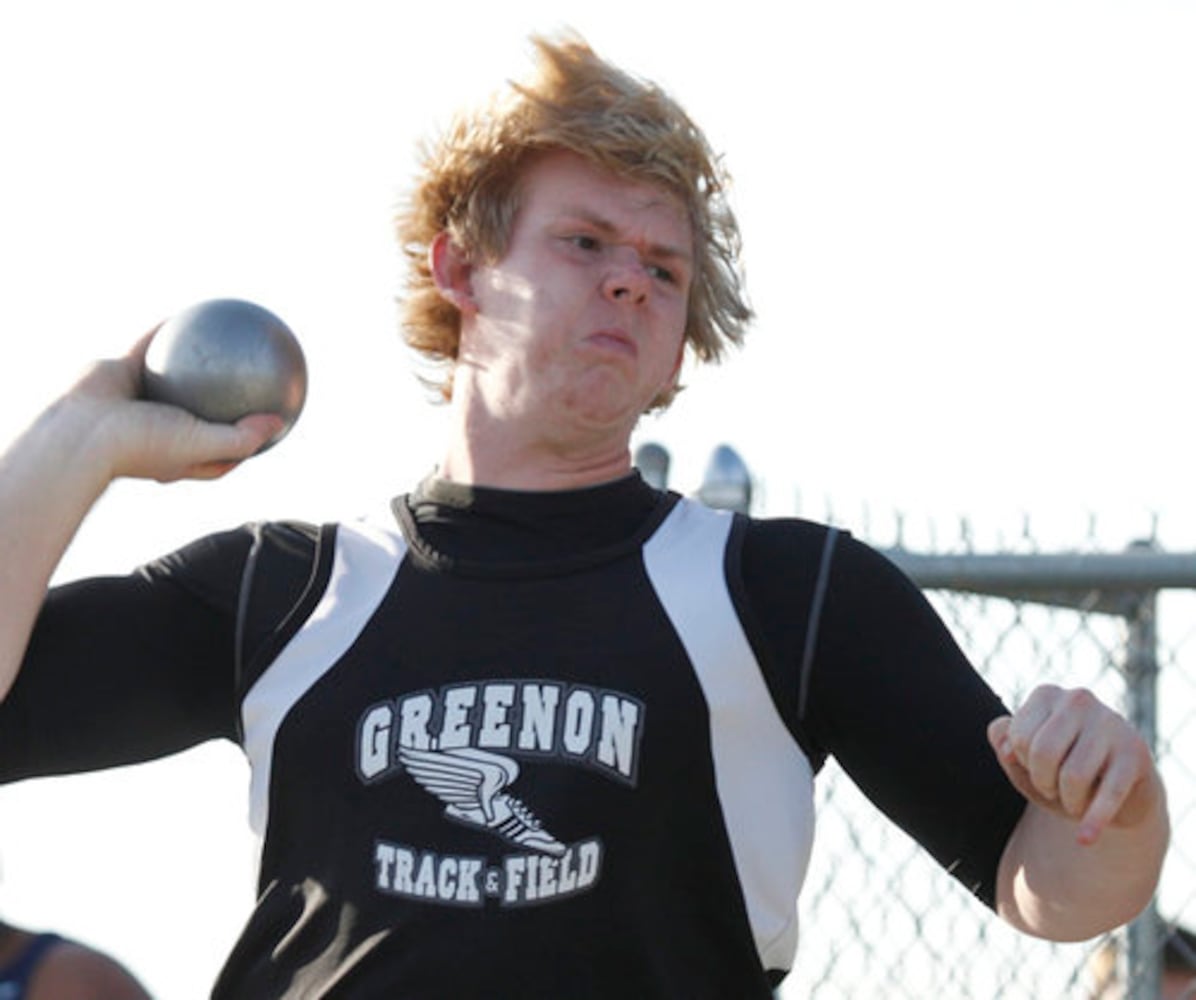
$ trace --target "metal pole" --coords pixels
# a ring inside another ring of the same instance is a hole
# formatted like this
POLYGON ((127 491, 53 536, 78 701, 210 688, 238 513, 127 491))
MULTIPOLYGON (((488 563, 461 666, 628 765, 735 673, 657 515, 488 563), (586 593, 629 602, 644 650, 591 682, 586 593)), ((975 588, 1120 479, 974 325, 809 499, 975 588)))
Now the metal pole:
MULTIPOLYGON (((1157 736, 1157 684, 1159 667, 1157 653, 1157 591, 1143 592, 1135 607, 1126 615, 1128 625, 1126 665, 1127 716, 1137 728, 1153 754, 1156 748, 1157 736)), ((1156 1000, 1161 994, 1163 943, 1162 929, 1153 898, 1145 910, 1129 926, 1126 933, 1127 1000, 1156 1000)))
POLYGON ((717 509, 730 510, 745 514, 750 512, 752 499, 752 484, 750 472, 743 459, 733 448, 724 444, 716 447, 710 457, 701 486, 697 492, 698 499, 707 506, 717 509))
POLYGON ((634 464, 639 470, 643 478, 649 485, 658 490, 664 490, 668 488, 669 473, 671 461, 670 453, 663 446, 653 442, 646 442, 636 450, 634 457, 634 464))

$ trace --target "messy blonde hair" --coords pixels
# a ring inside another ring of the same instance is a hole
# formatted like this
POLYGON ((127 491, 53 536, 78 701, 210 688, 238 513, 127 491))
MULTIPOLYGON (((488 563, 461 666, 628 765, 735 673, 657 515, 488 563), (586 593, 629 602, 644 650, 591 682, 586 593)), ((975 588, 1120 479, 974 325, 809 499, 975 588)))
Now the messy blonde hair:
POLYGON ((450 365, 439 389, 446 399, 451 392, 451 363, 459 354, 460 313, 438 293, 428 260, 431 243, 442 230, 473 259, 494 264, 505 254, 519 206, 521 171, 533 155, 548 150, 566 149, 620 176, 661 186, 686 205, 693 233, 695 257, 684 339, 700 361, 718 361, 728 344, 740 344, 751 312, 743 293, 739 268, 740 236, 735 218, 726 201, 727 176, 701 132, 678 104, 654 84, 636 78, 603 61, 580 39, 572 35, 558 42, 533 37, 538 56, 536 73, 527 83, 518 83, 477 112, 459 117, 438 141, 424 149, 420 179, 396 219, 396 231, 409 268, 401 319, 406 343, 427 357, 450 365))

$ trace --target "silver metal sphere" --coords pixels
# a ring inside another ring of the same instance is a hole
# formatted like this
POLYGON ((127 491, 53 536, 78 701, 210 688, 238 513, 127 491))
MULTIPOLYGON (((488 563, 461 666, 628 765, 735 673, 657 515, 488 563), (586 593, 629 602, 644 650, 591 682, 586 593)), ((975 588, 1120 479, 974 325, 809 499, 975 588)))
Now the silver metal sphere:
POLYGON ((219 299, 199 303, 173 317, 159 328, 146 353, 142 391, 147 399, 179 406, 205 420, 230 424, 251 413, 272 413, 281 416, 286 424, 271 443, 280 439, 298 419, 306 398, 307 374, 304 355, 295 334, 273 313, 250 302, 233 299, 219 299))

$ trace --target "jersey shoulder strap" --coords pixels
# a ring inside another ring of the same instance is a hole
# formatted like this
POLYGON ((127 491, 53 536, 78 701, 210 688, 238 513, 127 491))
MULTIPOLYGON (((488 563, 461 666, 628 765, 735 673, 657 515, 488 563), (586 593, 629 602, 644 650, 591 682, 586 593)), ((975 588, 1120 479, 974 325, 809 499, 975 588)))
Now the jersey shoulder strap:
MULTIPOLYGON (((251 766, 251 827, 261 835, 265 831, 272 753, 276 735, 293 706, 342 658, 368 624, 390 589, 408 547, 392 518, 380 521, 363 518, 356 521, 325 525, 320 529, 309 578, 286 614, 272 625, 268 640, 254 652, 243 678, 240 718, 241 742, 251 766)), ((268 565, 259 559, 253 568, 247 563, 248 589, 269 591, 277 584, 270 578, 268 565)), ((252 593, 246 600, 253 606, 252 593)))
POLYGON ((46 932, 36 935, 21 952, 6 966, 0 969, 0 1000, 21 1000, 25 995, 30 978, 47 952, 65 940, 58 934, 46 932))

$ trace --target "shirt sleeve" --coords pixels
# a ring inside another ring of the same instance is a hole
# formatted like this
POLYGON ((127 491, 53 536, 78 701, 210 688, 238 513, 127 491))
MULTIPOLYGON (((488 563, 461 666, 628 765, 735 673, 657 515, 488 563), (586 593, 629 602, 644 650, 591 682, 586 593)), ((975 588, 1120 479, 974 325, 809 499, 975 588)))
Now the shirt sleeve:
POLYGON ((1007 709, 973 667, 921 590, 883 554, 841 532, 835 540, 814 640, 807 650, 818 577, 827 538, 826 528, 788 526, 772 525, 749 536, 743 553, 745 588, 761 626, 764 668, 780 710, 817 762, 821 753, 830 753, 869 799, 990 907, 995 905, 996 871, 1007 840, 1026 804, 1003 774, 985 738, 987 723, 1007 709), (800 677, 802 661, 808 661, 809 675, 800 677))
POLYGON ((239 589, 245 564, 258 532, 249 526, 201 539, 126 576, 87 579, 51 588, 36 622, 18 678, 0 709, 0 780, 92 770, 157 758, 213 738, 235 735, 237 708, 234 648, 239 589))

